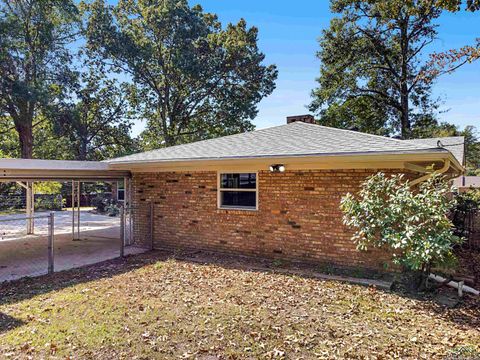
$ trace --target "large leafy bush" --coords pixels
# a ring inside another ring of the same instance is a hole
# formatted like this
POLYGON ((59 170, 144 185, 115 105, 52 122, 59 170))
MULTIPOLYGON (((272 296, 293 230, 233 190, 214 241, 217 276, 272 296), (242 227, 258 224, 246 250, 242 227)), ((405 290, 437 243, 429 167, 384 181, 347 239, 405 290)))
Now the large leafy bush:
POLYGON ((377 173, 366 180, 362 185, 358 195, 347 194, 341 201, 341 208, 344 213, 344 223, 356 230, 352 238, 360 250, 366 250, 369 246, 388 249, 392 255, 393 263, 401 265, 410 270, 421 271, 424 275, 428 274, 433 266, 448 266, 455 259, 452 250, 455 244, 459 243, 461 239, 454 235, 452 222, 449 218, 449 214, 455 202, 449 197, 450 187, 446 181, 438 175, 434 175, 431 179, 414 188, 405 180, 403 175, 387 176, 383 173, 377 173))

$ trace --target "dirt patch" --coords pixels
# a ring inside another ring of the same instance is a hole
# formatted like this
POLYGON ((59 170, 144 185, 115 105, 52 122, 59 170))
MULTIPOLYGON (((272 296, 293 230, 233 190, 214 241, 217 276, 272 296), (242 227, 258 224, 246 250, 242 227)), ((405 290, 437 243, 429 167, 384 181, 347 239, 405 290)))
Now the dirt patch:
POLYGON ((464 277, 472 282, 468 284, 477 287, 475 288, 480 288, 480 250, 476 249, 460 249, 457 251, 457 255, 459 262, 458 267, 455 272, 458 277, 464 277))

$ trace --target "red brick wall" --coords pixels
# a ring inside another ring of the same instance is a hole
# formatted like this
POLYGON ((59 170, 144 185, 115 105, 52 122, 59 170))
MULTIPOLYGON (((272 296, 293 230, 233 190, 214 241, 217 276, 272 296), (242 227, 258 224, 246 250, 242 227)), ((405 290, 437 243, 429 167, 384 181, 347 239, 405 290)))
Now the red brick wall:
MULTIPOLYGON (((258 173, 259 191, 259 211, 223 210, 217 209, 217 172, 167 173, 135 173, 133 177, 133 202, 138 206, 145 206, 148 201, 154 202, 154 243, 156 248, 181 249, 198 249, 282 259, 326 263, 348 266, 358 266, 381 269, 387 258, 379 251, 363 253, 356 250, 351 238, 351 233, 342 223, 342 214, 339 208, 340 197, 348 192, 356 192, 361 182, 375 171, 365 170, 320 170, 318 171, 287 171, 283 173, 273 173, 262 171, 258 173)), ((144 214, 137 217, 135 231, 136 239, 147 239, 149 230, 146 218, 144 214)))

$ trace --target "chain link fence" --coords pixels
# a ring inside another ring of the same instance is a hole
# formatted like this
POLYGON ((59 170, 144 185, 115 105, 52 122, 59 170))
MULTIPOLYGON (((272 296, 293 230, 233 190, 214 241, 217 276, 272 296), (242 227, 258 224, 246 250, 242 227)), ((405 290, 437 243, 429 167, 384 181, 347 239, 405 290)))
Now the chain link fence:
POLYGON ((28 276, 37 276, 92 264, 119 257, 141 253, 153 249, 153 205, 147 201, 139 206, 120 207, 118 216, 114 217, 85 211, 80 212, 81 226, 72 228, 72 211, 60 211, 48 213, 37 213, 33 218, 21 214, 0 216, 0 282, 13 280, 28 276))
POLYGON ((123 236, 122 242, 124 245, 124 250, 133 247, 141 248, 149 250, 153 250, 154 246, 154 207, 152 202, 144 202, 138 205, 122 207, 120 213, 121 218, 125 220, 121 221, 122 227, 120 231, 123 236))
POLYGON ((469 222, 470 227, 470 231, 468 239, 468 245, 473 249, 480 250, 480 211, 477 210, 474 214, 471 215, 470 224, 469 222))
POLYGON ((0 281, 14 280, 22 277, 43 275, 54 271, 53 251, 54 227, 54 215, 51 213, 47 215, 41 215, 30 217, 17 215, 0 219, 0 281), (34 234, 28 232, 28 221, 35 225, 32 228, 34 234))

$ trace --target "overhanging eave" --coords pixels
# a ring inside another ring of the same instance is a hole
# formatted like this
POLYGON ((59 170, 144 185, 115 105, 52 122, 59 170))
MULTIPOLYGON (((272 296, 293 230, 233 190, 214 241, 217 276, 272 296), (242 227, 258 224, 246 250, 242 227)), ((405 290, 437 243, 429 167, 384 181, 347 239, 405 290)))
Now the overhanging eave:
POLYGON ((102 162, 92 161, 74 161, 52 160, 26 159, 0 159, 0 182, 21 181, 69 181, 73 180, 86 182, 97 181, 115 181, 130 177, 130 171, 121 169, 110 169, 108 165, 102 162))

